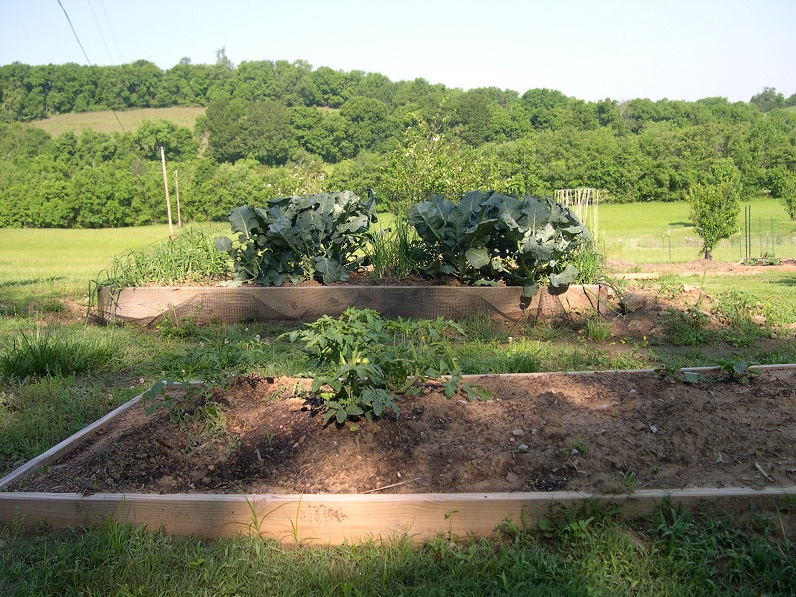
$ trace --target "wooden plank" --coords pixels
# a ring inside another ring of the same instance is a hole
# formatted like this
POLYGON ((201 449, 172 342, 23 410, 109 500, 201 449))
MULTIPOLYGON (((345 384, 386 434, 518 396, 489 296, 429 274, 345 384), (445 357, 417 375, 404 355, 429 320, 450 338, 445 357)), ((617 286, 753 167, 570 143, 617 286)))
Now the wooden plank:
POLYGON ((56 459, 64 455, 89 439, 100 430, 106 426, 114 419, 130 408, 141 400, 141 395, 139 395, 74 434, 0 479, 0 490, 21 479, 56 459))
POLYGON ((629 495, 591 495, 575 492, 487 494, 343 495, 205 495, 97 494, 83 497, 76 494, 0 493, 0 524, 8 524, 15 520, 29 527, 44 523, 60 528, 102 524, 111 519, 179 535, 215 538, 245 534, 276 539, 284 543, 336 545, 346 542, 379 541, 405 536, 418 543, 440 535, 463 536, 470 534, 487 537, 496 535, 501 523, 509 520, 520 528, 537 529, 541 518, 553 519, 560 514, 562 508, 572 510, 589 502, 617 508, 623 515, 631 517, 652 513, 658 505, 666 502, 677 508, 692 509, 710 503, 728 511, 758 509, 771 510, 796 494, 796 487, 759 490, 736 488, 639 491, 629 495))
POLYGON ((534 297, 526 309, 520 307, 522 289, 518 287, 382 286, 341 286, 271 287, 146 287, 115 290, 104 288, 99 289, 98 307, 100 316, 107 321, 119 320, 151 325, 166 317, 174 319, 193 318, 199 323, 253 321, 313 321, 322 315, 339 316, 347 307, 371 308, 388 317, 443 318, 459 320, 480 312, 490 313, 494 319, 522 320, 591 312, 606 312, 608 288, 601 285, 572 285, 563 293, 543 287, 534 297))

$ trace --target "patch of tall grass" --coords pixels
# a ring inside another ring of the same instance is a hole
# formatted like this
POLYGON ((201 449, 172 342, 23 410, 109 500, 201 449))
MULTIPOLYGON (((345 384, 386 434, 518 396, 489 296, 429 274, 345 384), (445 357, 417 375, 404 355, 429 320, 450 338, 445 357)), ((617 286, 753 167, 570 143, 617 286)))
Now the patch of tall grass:
POLYGON ((116 334, 111 330, 85 328, 78 330, 55 325, 47 327, 38 326, 32 331, 21 331, 6 340, 2 345, 0 356, 0 375, 16 379, 76 375, 95 372, 110 367, 117 353, 116 334))
POLYGON ((365 250, 368 265, 372 266, 373 272, 377 279, 394 279, 398 282, 417 271, 418 265, 423 254, 422 245, 413 228, 404 220, 400 218, 393 218, 390 227, 372 227, 365 236, 369 244, 365 250))
POLYGON ((211 283, 223 280, 232 272, 228 255, 215 248, 214 243, 216 234, 197 228, 189 228, 173 240, 143 248, 129 251, 115 258, 109 269, 99 274, 94 282, 99 286, 124 287, 154 285, 152 284, 166 285, 211 283))

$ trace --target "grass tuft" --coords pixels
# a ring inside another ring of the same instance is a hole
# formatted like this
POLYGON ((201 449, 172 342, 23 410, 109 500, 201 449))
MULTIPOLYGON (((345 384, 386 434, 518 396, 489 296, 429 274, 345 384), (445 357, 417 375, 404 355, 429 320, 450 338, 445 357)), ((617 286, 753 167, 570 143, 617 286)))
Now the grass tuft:
POLYGON ((45 329, 38 327, 32 332, 21 331, 6 344, 0 356, 0 373, 10 378, 21 379, 36 377, 69 376, 94 372, 107 367, 111 364, 116 354, 115 335, 109 331, 85 329, 78 331, 58 326, 52 326, 45 329))

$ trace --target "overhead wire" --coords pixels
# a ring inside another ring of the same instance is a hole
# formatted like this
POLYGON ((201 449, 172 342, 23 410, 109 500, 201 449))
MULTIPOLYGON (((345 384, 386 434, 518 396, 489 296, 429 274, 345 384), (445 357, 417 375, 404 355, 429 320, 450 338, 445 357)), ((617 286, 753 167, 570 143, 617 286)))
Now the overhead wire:
MULTIPOLYGON (((67 12, 62 3, 61 0, 57 0, 57 1, 63 12, 67 20, 75 38, 94 76, 98 86, 100 85, 99 77, 98 79, 95 68, 88 56, 67 12)), ((123 132, 123 133, 127 133, 116 111, 110 108, 123 132)))
POLYGON ((111 63, 113 62, 112 56, 101 27, 95 13, 91 0, 86 0, 93 17, 96 26, 100 37, 108 55, 108 57, 111 63))
POLYGON ((121 63, 125 63, 126 61, 123 57, 116 36, 110 20, 106 11, 103 0, 99 0, 105 17, 105 20, 110 30, 119 59, 121 63))

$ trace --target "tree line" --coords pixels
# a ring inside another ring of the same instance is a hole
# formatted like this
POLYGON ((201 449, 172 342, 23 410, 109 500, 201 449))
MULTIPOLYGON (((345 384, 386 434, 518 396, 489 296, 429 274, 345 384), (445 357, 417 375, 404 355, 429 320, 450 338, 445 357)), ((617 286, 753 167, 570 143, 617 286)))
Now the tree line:
POLYGON ((0 67, 0 226, 71 227, 127 226, 165 221, 159 147, 164 146, 172 187, 178 175, 184 220, 220 220, 236 205, 258 205, 273 197, 331 191, 373 189, 380 201, 404 203, 440 192, 459 193, 478 188, 520 195, 551 196, 557 188, 595 187, 611 202, 687 200, 690 190, 707 181, 718 163, 735 169, 743 197, 766 193, 782 199, 793 218, 796 189, 796 112, 786 109, 796 103, 796 94, 787 98, 769 87, 746 103, 711 97, 693 102, 649 99, 584 101, 550 89, 531 89, 523 93, 487 87, 465 91, 419 80, 394 82, 380 74, 312 67, 304 61, 256 61, 233 65, 221 49, 215 65, 194 65, 187 58, 165 72, 146 60, 120 66, 90 67, 73 64, 32 66, 16 63, 0 67), (77 111, 168 106, 207 106, 192 130, 165 120, 145 121, 137 130, 108 134, 88 131, 51 136, 27 122, 51 115, 77 111))

